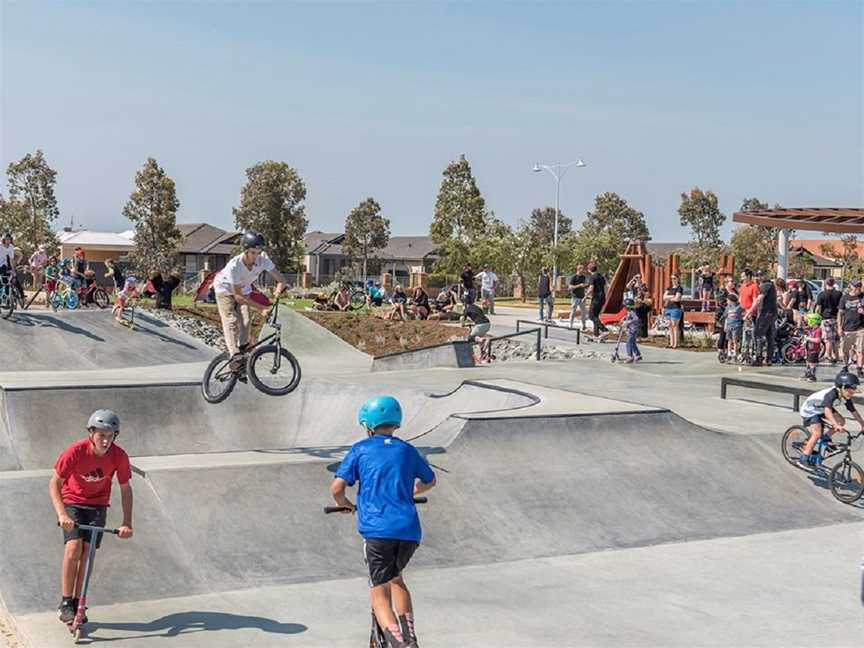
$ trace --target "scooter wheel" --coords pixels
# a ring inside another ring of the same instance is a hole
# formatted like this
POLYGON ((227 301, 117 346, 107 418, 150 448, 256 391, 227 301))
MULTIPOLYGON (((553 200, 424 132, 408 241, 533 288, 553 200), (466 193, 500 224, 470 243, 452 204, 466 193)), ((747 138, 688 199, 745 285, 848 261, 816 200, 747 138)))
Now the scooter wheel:
POLYGON ((79 627, 73 631, 73 640, 75 644, 79 643, 82 637, 82 629, 79 627))

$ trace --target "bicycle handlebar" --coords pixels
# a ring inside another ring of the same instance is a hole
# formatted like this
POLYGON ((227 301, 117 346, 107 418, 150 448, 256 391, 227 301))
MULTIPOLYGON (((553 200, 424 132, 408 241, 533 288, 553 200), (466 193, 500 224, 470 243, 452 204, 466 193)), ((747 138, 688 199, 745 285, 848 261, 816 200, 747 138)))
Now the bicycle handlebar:
MULTIPOLYGON (((350 511, 354 510, 348 507, 338 506, 326 506, 323 513, 328 514, 346 511, 350 511)), ((424 504, 428 502, 428 498, 424 496, 414 497, 413 500, 415 504, 424 504)))

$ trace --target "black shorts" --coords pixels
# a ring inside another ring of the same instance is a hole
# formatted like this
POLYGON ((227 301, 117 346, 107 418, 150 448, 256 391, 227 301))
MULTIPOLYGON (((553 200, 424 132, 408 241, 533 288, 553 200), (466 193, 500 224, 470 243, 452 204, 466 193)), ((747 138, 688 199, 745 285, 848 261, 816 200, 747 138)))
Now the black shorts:
MULTIPOLYGON (((107 516, 107 507, 103 506, 89 506, 70 504, 64 504, 65 511, 77 524, 81 524, 94 526, 105 527, 107 516)), ((64 543, 80 538, 89 543, 91 536, 91 531, 74 528, 69 531, 63 531, 64 543)), ((96 547, 100 548, 103 535, 103 533, 98 533, 96 540, 96 547)))
POLYGON ((802 417, 802 425, 809 430, 810 426, 817 423, 824 425, 824 416, 820 414, 819 414, 805 418, 802 417))
POLYGON ((418 546, 418 542, 390 539, 366 539, 364 543, 364 561, 368 568, 370 587, 382 585, 401 575, 401 573, 408 564, 418 546))
POLYGON ((819 352, 808 352, 807 355, 806 359, 808 363, 814 364, 818 364, 819 362, 819 352))

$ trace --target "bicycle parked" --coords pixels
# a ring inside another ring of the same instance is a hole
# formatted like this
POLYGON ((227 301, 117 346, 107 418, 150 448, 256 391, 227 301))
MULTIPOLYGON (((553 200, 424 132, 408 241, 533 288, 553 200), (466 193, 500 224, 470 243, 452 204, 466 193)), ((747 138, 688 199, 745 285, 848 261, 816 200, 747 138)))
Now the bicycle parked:
POLYGON ((847 442, 838 442, 832 439, 830 434, 835 428, 827 419, 823 419, 823 434, 815 446, 816 462, 812 468, 808 469, 800 465, 798 460, 811 433, 802 426, 796 425, 788 428, 782 438, 781 446, 783 455, 786 460, 800 469, 812 472, 826 472, 825 461, 841 455, 842 459, 831 466, 828 472, 828 485, 834 497, 843 503, 852 503, 864 496, 864 469, 851 459, 853 446, 857 449, 862 445, 858 440, 864 438, 864 428, 853 434, 846 429, 847 442))
POLYGON ((245 357, 245 362, 239 367, 232 367, 233 363, 228 352, 221 352, 207 367, 202 382, 202 392, 206 401, 213 404, 221 402, 227 398, 233 390, 237 381, 246 382, 247 377, 257 389, 268 395, 277 396, 285 395, 296 389, 301 379, 301 371, 299 363, 293 354, 282 346, 281 337, 281 324, 278 320, 278 300, 270 310, 266 323, 274 332, 252 345, 240 350, 245 357))
POLYGON ((80 299, 75 284, 75 280, 59 277, 57 280, 53 291, 49 293, 49 304, 55 312, 62 308, 70 310, 76 310, 80 305, 80 299))
MULTIPOLYGON (((391 648, 387 640, 383 630, 379 624, 373 608, 371 615, 371 627, 369 648, 391 648)), ((336 506, 327 506, 323 508, 325 514, 340 513, 353 513, 354 509, 348 507, 336 506)), ((414 504, 424 504, 428 502, 427 497, 413 497, 414 504)), ((403 635, 410 636, 407 627, 403 627, 403 635)))

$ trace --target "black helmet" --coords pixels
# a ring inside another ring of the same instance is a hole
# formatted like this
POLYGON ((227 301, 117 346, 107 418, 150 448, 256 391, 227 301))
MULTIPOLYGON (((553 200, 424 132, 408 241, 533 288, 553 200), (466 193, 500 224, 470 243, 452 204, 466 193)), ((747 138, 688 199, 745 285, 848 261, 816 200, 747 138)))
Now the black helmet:
POLYGON ((14 240, 11 231, 7 230, 5 230, 2 235, 2 240, 8 239, 12 242, 14 240))
POLYGON ((860 385, 860 381, 857 375, 844 369, 835 377, 834 383, 836 387, 857 387, 860 385))
POLYGON ((247 250, 251 248, 257 248, 262 249, 265 245, 265 240, 262 234, 252 230, 244 232, 242 239, 242 249, 247 250))

